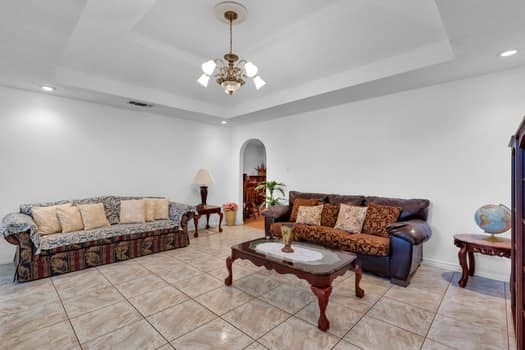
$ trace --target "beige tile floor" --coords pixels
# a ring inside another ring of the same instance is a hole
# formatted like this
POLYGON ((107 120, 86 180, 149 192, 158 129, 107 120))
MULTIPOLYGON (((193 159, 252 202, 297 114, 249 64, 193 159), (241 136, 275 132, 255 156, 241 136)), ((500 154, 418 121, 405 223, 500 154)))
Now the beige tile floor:
POLYGON ((226 271, 224 260, 229 254, 231 245, 263 235, 260 230, 246 226, 226 227, 222 235, 214 231, 202 231, 199 239, 193 239, 189 247, 47 279, 16 285, 11 282, 13 266, 0 266, 0 349, 188 349, 252 349, 334 349, 338 350, 373 349, 421 349, 426 350, 513 349, 513 332, 511 326, 508 285, 501 282, 474 277, 466 289, 457 286, 458 274, 424 265, 420 267, 408 289, 394 286, 386 280, 366 274, 361 281, 367 295, 362 299, 355 298, 351 271, 336 280, 327 312, 332 326, 327 333, 317 330, 318 307, 307 283, 289 275, 280 275, 255 266, 246 261, 235 261, 233 287, 224 286, 226 271))

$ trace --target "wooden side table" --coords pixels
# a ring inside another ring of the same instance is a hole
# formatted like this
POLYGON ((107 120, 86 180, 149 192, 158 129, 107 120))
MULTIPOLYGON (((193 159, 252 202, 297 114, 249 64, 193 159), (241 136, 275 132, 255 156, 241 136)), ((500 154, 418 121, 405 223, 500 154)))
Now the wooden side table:
POLYGON ((219 224, 218 228, 219 232, 223 232, 222 226, 223 215, 222 208, 219 206, 208 205, 204 206, 199 206, 196 207, 197 214, 194 217, 194 222, 195 230, 194 237, 198 237, 198 224, 200 217, 206 215, 206 229, 210 229, 209 223, 209 219, 211 214, 215 214, 219 215, 219 224))
POLYGON ((504 238, 497 238, 497 240, 487 240, 488 235, 478 234, 458 234, 454 236, 454 244, 460 249, 458 255, 460 265, 462 269, 462 276, 459 282, 460 287, 465 287, 467 283, 469 275, 473 276, 475 272, 475 266, 474 253, 479 253, 485 255, 511 258, 511 243, 510 239, 504 238), (467 262, 467 253, 468 255, 468 265, 467 262))

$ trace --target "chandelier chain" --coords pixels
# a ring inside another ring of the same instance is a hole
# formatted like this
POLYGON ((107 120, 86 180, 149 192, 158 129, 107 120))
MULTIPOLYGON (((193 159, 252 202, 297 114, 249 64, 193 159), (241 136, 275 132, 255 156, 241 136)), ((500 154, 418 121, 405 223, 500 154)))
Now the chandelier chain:
POLYGON ((232 22, 233 20, 231 16, 229 19, 230 25, 230 29, 229 27, 230 31, 230 54, 232 54, 232 22))

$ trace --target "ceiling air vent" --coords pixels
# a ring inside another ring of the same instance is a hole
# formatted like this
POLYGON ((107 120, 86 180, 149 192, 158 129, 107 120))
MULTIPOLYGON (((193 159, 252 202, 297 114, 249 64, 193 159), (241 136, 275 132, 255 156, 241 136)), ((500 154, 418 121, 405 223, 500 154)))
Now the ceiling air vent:
POLYGON ((137 101, 129 101, 128 103, 132 105, 138 106, 141 107, 151 107, 154 105, 146 103, 137 101))

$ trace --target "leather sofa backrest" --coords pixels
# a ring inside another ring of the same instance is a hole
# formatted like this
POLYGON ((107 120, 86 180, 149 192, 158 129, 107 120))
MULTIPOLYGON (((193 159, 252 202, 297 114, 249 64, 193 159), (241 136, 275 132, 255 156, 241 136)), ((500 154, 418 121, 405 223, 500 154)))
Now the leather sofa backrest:
POLYGON ((290 191, 289 196, 290 208, 293 207, 293 202, 298 198, 303 198, 307 199, 314 198, 321 200, 319 201, 335 204, 342 204, 340 203, 351 205, 362 206, 366 197, 359 195, 343 195, 320 193, 309 193, 294 191, 290 191))
POLYGON ((423 199, 409 199, 389 198, 385 197, 367 196, 365 202, 366 205, 372 203, 380 205, 384 205, 400 207, 402 211, 399 218, 399 221, 403 221, 415 219, 427 220, 428 214, 429 200, 423 199))
POLYGON ((429 200, 423 199, 406 199, 371 196, 366 197, 359 195, 344 195, 320 193, 310 193, 294 191, 289 191, 289 199, 290 211, 293 206, 293 202, 298 198, 315 198, 321 201, 334 204, 344 204, 362 206, 372 203, 380 205, 384 205, 400 207, 402 211, 400 215, 399 221, 403 221, 415 219, 427 220, 428 214, 429 200))

